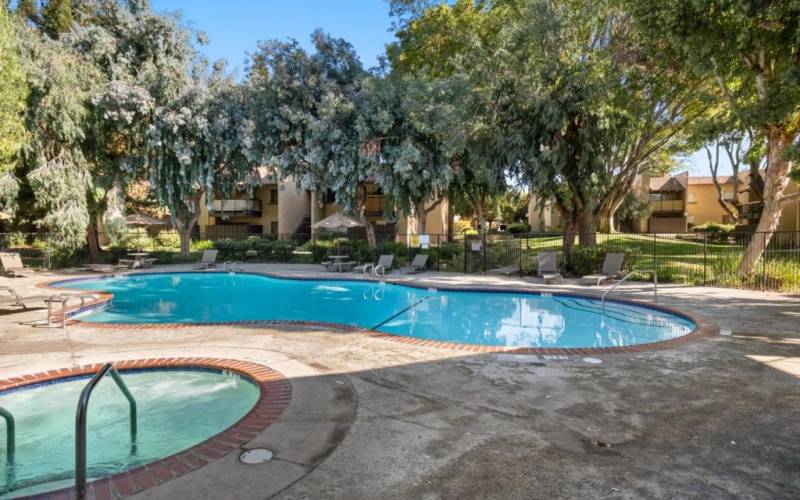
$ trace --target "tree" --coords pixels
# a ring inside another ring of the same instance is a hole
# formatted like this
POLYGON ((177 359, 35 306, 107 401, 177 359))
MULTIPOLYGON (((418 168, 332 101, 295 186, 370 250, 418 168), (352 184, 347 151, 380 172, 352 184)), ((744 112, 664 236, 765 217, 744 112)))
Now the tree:
POLYGON ((702 2, 683 0, 671 2, 628 0, 627 4, 634 20, 655 48, 670 54, 669 60, 683 60, 683 71, 697 73, 716 85, 720 102, 747 129, 752 129, 765 139, 767 161, 763 181, 763 211, 756 229, 760 236, 751 239, 739 269, 745 275, 752 273, 776 229, 783 209, 800 198, 800 194, 784 195, 795 162, 800 124, 800 49, 797 36, 800 25, 800 6, 795 2, 751 2, 743 0, 709 0, 702 2))
POLYGON ((146 166, 151 186, 160 202, 169 208, 173 225, 180 233, 182 255, 189 256, 191 236, 200 213, 201 201, 205 194, 209 207, 216 192, 230 193, 251 178, 258 163, 248 147, 254 142, 254 126, 250 120, 244 88, 222 74, 222 67, 218 66, 209 82, 199 74, 186 79, 182 92, 167 104, 156 109, 156 119, 148 134, 148 157, 146 166))
POLYGON ((42 26, 46 34, 53 38, 57 38, 63 33, 69 32, 72 26, 72 0, 48 0, 42 10, 42 26))
POLYGON ((85 192, 90 183, 87 160, 81 148, 87 134, 88 101, 99 77, 91 66, 87 67, 73 51, 61 41, 43 37, 33 28, 19 25, 18 35, 22 48, 23 65, 30 91, 26 108, 26 120, 30 140, 23 149, 23 171, 34 197, 34 209, 38 211, 37 225, 48 231, 52 242, 66 248, 76 248, 82 243, 88 218, 85 192))
POLYGON ((359 105, 364 85, 368 77, 351 45, 342 39, 336 39, 316 30, 311 37, 316 51, 310 55, 293 40, 286 42, 275 41, 263 42, 253 57, 248 79, 255 102, 258 143, 264 162, 274 165, 283 179, 292 178, 298 186, 318 192, 333 191, 336 201, 348 212, 358 217, 365 226, 370 245, 375 246, 374 228, 365 215, 366 201, 366 181, 371 180, 373 153, 364 141, 366 125, 361 116, 359 105))
POLYGON ((28 89, 24 71, 21 64, 19 49, 14 32, 13 22, 5 7, 0 7, 0 209, 9 214, 13 214, 18 190, 18 182, 13 173, 19 161, 19 154, 27 139, 24 118, 28 89))
POLYGON ((30 22, 38 24, 41 20, 40 20, 36 2, 35 0, 18 0, 15 10, 15 14, 20 18, 30 22))
POLYGON ((396 206, 417 225, 415 230, 409 228, 409 232, 425 233, 427 215, 444 202, 447 189, 451 179, 450 159, 441 140, 441 115, 449 104, 441 98, 435 86, 424 80, 390 75, 383 78, 375 77, 367 80, 359 106, 364 124, 363 143, 371 145, 374 179, 380 186, 390 202, 389 206, 396 206))

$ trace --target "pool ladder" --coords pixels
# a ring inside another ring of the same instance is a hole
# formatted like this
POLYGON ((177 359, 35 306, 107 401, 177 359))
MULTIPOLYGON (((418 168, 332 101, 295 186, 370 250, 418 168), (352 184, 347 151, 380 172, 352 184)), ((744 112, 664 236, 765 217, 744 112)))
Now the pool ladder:
POLYGON ((128 401, 130 409, 130 422, 131 454, 136 454, 137 422, 137 407, 136 402, 118 372, 111 363, 106 363, 91 379, 81 392, 78 404, 76 416, 75 476, 75 488, 76 498, 80 500, 85 498, 87 482, 87 458, 86 449, 87 415, 89 399, 96 386, 105 375, 109 374, 128 401))
POLYGON ((605 309, 606 297, 616 289, 620 285, 633 275, 637 273, 645 273, 652 274, 653 278, 654 292, 654 302, 657 303, 658 301, 658 286, 657 275, 656 271, 652 270, 634 270, 626 274, 624 277, 605 292, 603 293, 601 301, 602 309, 602 313, 605 314, 605 309))

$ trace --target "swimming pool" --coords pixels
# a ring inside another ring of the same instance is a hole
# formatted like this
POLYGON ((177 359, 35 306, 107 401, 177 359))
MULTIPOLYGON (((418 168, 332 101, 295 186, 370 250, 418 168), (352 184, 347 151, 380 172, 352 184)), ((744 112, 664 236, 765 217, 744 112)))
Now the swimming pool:
POLYGON ((361 281, 288 279, 245 273, 152 273, 110 278, 61 282, 53 285, 85 290, 103 291, 114 295, 110 308, 83 317, 83 321, 122 324, 192 324, 255 321, 299 321, 341 324, 393 335, 443 342, 519 348, 592 348, 630 346, 670 340, 689 334, 695 327, 694 322, 685 317, 659 309, 628 303, 608 301, 604 313, 599 300, 566 294, 446 290, 425 289, 397 284, 361 281))
MULTIPOLYGON (((236 373, 210 368, 182 367, 123 371, 122 376, 138 405, 138 431, 135 453, 131 450, 128 403, 111 380, 103 379, 95 388, 89 405, 87 435, 87 471, 90 480, 113 475, 185 450, 227 429, 251 410, 259 399, 260 389, 256 383, 236 373)), ((4 438, 0 462, 0 497, 14 497, 74 486, 75 411, 80 392, 87 383, 89 374, 0 392, 0 405, 14 415, 16 431, 16 448, 13 465, 6 459, 4 438)))

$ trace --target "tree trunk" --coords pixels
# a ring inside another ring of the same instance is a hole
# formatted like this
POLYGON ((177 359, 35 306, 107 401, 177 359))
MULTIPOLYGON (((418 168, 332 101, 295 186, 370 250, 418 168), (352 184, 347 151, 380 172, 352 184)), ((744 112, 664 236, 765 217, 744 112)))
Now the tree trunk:
POLYGON ((190 256, 191 235, 198 219, 200 211, 200 204, 203 192, 199 191, 191 201, 193 208, 193 212, 186 215, 184 220, 175 216, 172 217, 173 225, 179 233, 180 238, 181 254, 187 260, 190 256))
POLYGON ((193 228, 193 223, 192 225, 186 224, 179 229, 180 239, 180 245, 181 253, 184 258, 188 258, 190 254, 191 236, 193 228))
POLYGON ((597 226, 595 214, 591 209, 584 209, 580 215, 579 224, 580 222, 579 244, 582 246, 595 246, 597 243, 597 226))
POLYGON ((425 234, 426 224, 427 212, 424 207, 424 202, 417 202, 414 206, 415 217, 416 221, 416 234, 425 234))
POLYGON ((562 242, 565 266, 568 269, 572 269, 572 254, 574 246, 576 233, 577 233, 577 224, 573 221, 564 219, 565 228, 562 242))
POLYGON ((89 263, 98 263, 100 248, 97 224, 97 217, 93 214, 91 214, 89 223, 87 227, 87 242, 89 254, 89 263))
POLYGON ((788 184, 790 179, 788 175, 792 164, 782 159, 782 154, 785 148, 791 141, 785 142, 782 130, 777 127, 771 127, 768 134, 768 142, 767 165, 763 188, 763 211, 753 237, 748 245, 740 265, 740 273, 745 276, 752 274, 756 267, 778 226, 784 205, 782 201, 783 193, 788 184))
POLYGON ((477 218, 478 222, 479 230, 480 233, 485 233, 487 230, 487 222, 485 218, 484 211, 483 203, 479 201, 473 203, 475 210, 475 214, 477 218))

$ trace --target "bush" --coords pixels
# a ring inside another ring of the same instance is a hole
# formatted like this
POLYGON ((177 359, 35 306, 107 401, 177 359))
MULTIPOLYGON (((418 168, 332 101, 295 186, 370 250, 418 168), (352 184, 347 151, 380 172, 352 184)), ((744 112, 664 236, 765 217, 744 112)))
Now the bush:
POLYGON ((507 231, 511 234, 525 234, 530 233, 531 229, 530 225, 526 223, 513 223, 507 226, 507 231))
POLYGON ((730 240, 735 229, 735 225, 731 224, 722 224, 713 222, 709 222, 693 227, 694 232, 706 234, 709 242, 720 243, 726 242, 730 240))
POLYGON ((282 240, 277 240, 272 243, 271 252, 274 259, 280 262, 289 262, 292 258, 294 249, 294 245, 290 241, 282 240))
POLYGON ((623 269, 633 269, 637 256, 632 250, 620 248, 599 246, 574 247, 572 254, 572 270, 579 275, 586 275, 596 273, 601 271, 607 253, 623 253, 625 256, 623 262, 623 269))
POLYGON ((171 249, 180 250, 180 234, 176 231, 160 231, 156 236, 154 240, 156 248, 163 249, 171 249))
POLYGON ((199 240, 195 241, 192 241, 190 245, 190 250, 193 252, 197 251, 198 252, 202 252, 202 251, 215 248, 215 242, 211 240, 199 240))

